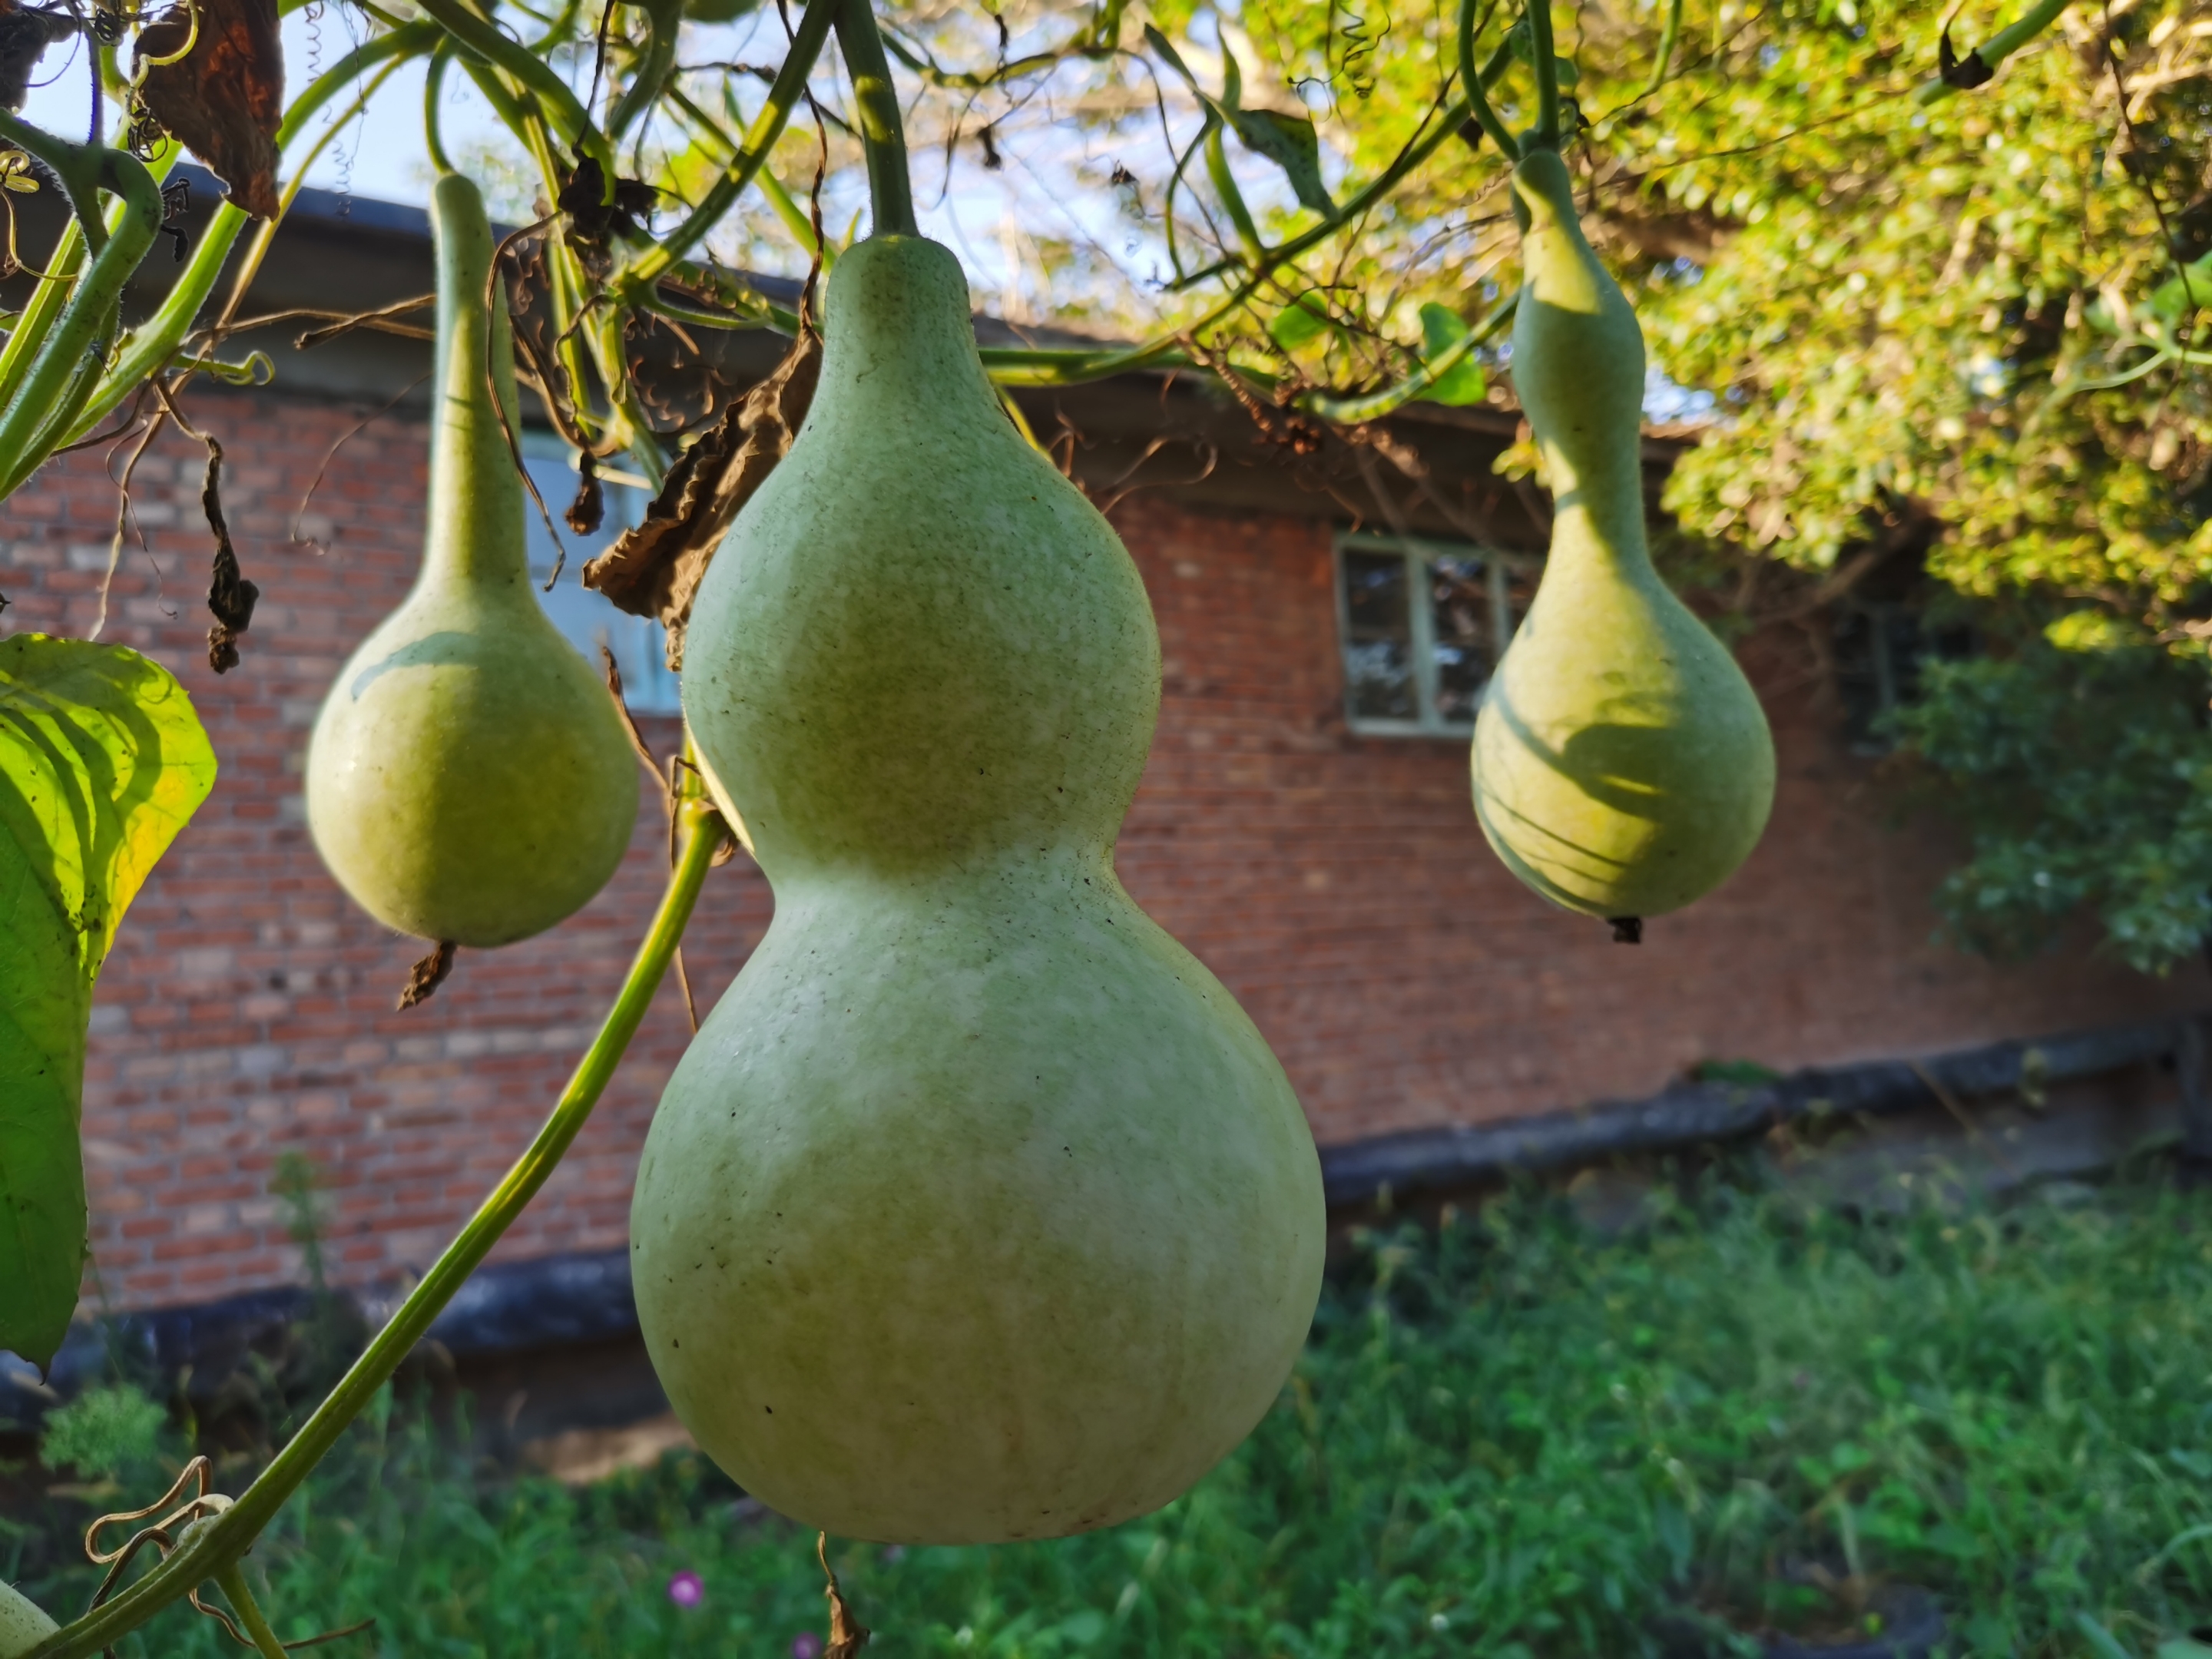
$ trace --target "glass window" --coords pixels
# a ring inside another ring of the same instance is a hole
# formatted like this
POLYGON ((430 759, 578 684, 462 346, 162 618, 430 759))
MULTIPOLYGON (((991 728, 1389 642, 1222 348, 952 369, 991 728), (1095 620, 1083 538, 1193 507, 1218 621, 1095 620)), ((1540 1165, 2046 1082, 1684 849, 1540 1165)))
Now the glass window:
POLYGON ((1485 690, 1533 595, 1540 559, 1394 537, 1347 534, 1338 541, 1340 618, 1348 720, 1354 731, 1395 735, 1469 735, 1485 690))
POLYGON ((545 612, 597 671, 602 642, 612 653, 622 677, 625 701, 634 715, 673 715, 680 713, 679 679, 665 667, 664 630, 657 622, 623 612, 580 581, 582 565, 610 547, 622 531, 640 522, 651 496, 641 487, 603 479, 606 508, 600 531, 587 538, 570 531, 561 516, 576 492, 573 451, 550 434, 524 434, 524 464, 554 520, 567 557, 550 591, 544 586, 553 576, 559 554, 535 503, 526 501, 525 511, 529 562, 545 612))
POLYGON ((1846 743, 1854 752, 1872 757, 1888 753, 1894 746, 1887 716, 1918 699, 1922 666, 1928 661, 1956 659, 1973 653, 1977 643, 1970 628, 1933 626, 1917 606, 1901 603, 1863 601, 1845 604, 1836 611, 1834 672, 1846 743))

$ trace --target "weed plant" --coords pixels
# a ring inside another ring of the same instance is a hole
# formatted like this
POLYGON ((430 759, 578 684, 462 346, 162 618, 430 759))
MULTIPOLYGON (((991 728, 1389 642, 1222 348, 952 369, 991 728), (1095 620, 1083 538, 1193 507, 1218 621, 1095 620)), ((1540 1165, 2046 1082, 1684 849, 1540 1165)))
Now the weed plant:
MULTIPOLYGON (((1524 1194, 1443 1224, 1363 1233, 1333 1273, 1308 1352, 1279 1403, 1249 1443, 1188 1496, 1157 1515, 1097 1535, 1015 1547, 891 1549, 833 1542, 830 1558, 879 1655, 1407 1659, 1413 1656, 1652 1656, 1758 1651, 1746 1632, 1832 1625, 1869 1584, 1916 1583, 1941 1599, 1957 1656, 2152 1655, 2212 1615, 2212 1201, 2146 1181, 1981 1213, 1838 1214, 1723 1186, 1659 1206, 1632 1237, 1594 1237, 1554 1200, 1524 1194)), ((329 1650, 384 1656, 781 1656, 817 1653, 824 1605, 811 1538, 755 1512, 702 1459, 684 1455, 580 1491, 474 1468, 422 1419, 386 1399, 301 1493, 248 1562, 288 1639, 374 1617, 375 1629, 329 1650), (696 1574, 704 1595, 687 1607, 668 1593, 678 1574, 696 1574)), ((173 1609, 119 1651, 191 1659, 231 1651, 209 1623, 173 1609)), ((47 1565, 28 1589, 58 1609, 81 1606, 91 1582, 16 1528, 17 1563, 47 1565)))

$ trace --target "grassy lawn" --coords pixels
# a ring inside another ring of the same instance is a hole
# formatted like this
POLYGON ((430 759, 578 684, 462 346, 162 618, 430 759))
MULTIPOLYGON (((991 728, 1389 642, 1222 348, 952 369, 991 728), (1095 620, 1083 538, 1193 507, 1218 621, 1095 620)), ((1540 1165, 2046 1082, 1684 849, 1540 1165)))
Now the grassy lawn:
MULTIPOLYGON (((1847 1626, 1855 1588, 1902 1582, 1937 1594, 1960 1655, 2151 1655, 2212 1616, 2212 1199, 2145 1181, 2024 1200, 1996 1212, 1855 1219, 1718 1185, 1613 1242, 1581 1231, 1555 1202, 1522 1196, 1423 1231, 1369 1234, 1334 1274, 1297 1378, 1252 1439, 1190 1495, 1155 1516, 1080 1540, 987 1550, 832 1547, 831 1558, 880 1655, 1229 1655, 1310 1659, 1471 1654, 1593 1656, 1755 1652, 1726 1631, 1847 1626)), ((811 1538, 753 1516, 702 1460, 682 1455, 585 1491, 476 1476, 404 1412, 386 1412, 320 1473, 250 1558, 281 1633, 295 1638, 374 1616, 374 1632, 331 1646, 333 1655, 809 1656, 824 1620, 811 1538), (666 1588, 683 1571, 704 1585, 696 1607, 678 1606, 666 1588)), ((19 1521, 0 1552, 49 1606, 79 1607, 91 1581, 19 1521)), ((119 1651, 167 1657, 236 1652, 207 1622, 173 1610, 119 1651)))

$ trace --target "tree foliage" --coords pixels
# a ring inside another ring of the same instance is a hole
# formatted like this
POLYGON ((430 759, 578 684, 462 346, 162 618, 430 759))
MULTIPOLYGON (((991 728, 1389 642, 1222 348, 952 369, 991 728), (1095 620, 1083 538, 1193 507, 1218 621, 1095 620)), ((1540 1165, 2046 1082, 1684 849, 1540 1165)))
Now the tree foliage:
MULTIPOLYGON (((1974 949, 2013 953, 2043 945, 2085 903, 2126 960, 2151 970, 2196 952, 2212 915, 2212 868, 2203 848, 2212 598, 2212 12, 2198 0, 2076 3, 1975 87, 1941 82, 1946 19, 1960 55, 2010 19, 1988 4, 1950 12, 1926 0, 1686 0, 1666 64, 1667 9, 1613 0, 1557 19, 1584 130, 1572 151, 1595 236, 1634 287, 1655 363, 1678 387, 1711 396, 1711 420, 1672 477, 1666 501, 1685 531, 1738 564, 1735 597, 1760 619, 1826 626, 1812 606, 1869 587, 1936 599, 1978 635, 1984 660, 1930 672, 1894 729, 1973 839, 1941 898, 1955 937, 1974 949)), ((1337 250, 1334 266, 1285 271, 1255 306, 1324 302, 1334 331, 1255 329, 1297 377, 1354 381, 1418 353, 1424 303, 1476 317, 1516 280, 1496 156, 1461 145, 1460 165, 1425 170, 1337 250)), ((1228 17, 1193 9, 1182 25, 1250 41, 1268 79, 1305 97, 1352 173, 1378 168, 1444 95, 1450 16, 1249 2, 1228 17)), ((1527 122, 1510 69, 1498 93, 1509 124, 1527 122)))

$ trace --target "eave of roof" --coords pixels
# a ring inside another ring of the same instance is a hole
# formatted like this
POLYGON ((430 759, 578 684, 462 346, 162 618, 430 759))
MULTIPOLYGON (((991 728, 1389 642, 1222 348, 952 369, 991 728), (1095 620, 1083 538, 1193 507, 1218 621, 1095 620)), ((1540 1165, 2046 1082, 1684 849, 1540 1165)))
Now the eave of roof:
MULTIPOLYGON (((1143 370, 1080 386, 1024 391, 1017 396, 1042 439, 1054 443, 1079 480, 1103 497, 1142 489, 1200 510, 1290 514, 1525 549, 1542 545, 1540 501, 1492 473, 1492 462, 1513 441, 1520 417, 1510 409, 1411 404, 1385 422, 1389 453, 1332 434, 1317 453, 1300 455, 1267 437, 1212 378, 1189 371, 1143 370), (1414 458, 1412 473, 1389 454, 1414 458)), ((428 216, 422 209, 308 187, 300 191, 240 309, 247 319, 298 309, 357 313, 430 292, 434 282, 428 216)), ((358 330, 303 352, 294 343, 305 324, 291 323, 232 336, 226 356, 258 349, 271 359, 278 393, 405 410, 423 409, 430 351, 424 342, 358 330)), ((722 380, 743 386, 765 374, 783 351, 782 337, 763 330, 705 336, 702 347, 722 380)), ((21 246, 47 245, 58 226, 58 203, 47 192, 16 199, 21 246)), ((1068 331, 1020 327, 980 315, 976 332, 987 344, 1089 343, 1068 331)), ((177 170, 191 185, 186 234, 200 235, 222 192, 212 175, 189 165, 177 170)), ((142 314, 159 301, 169 275, 162 244, 149 258, 125 301, 142 314)), ((1671 435, 1646 441, 1647 468, 1655 487, 1680 446, 1671 435)), ((749 277, 766 298, 795 305, 799 285, 790 278, 749 277)), ((210 305, 226 297, 247 240, 243 237, 210 305)), ((22 286, 21 276, 0 286, 0 304, 22 286)))

